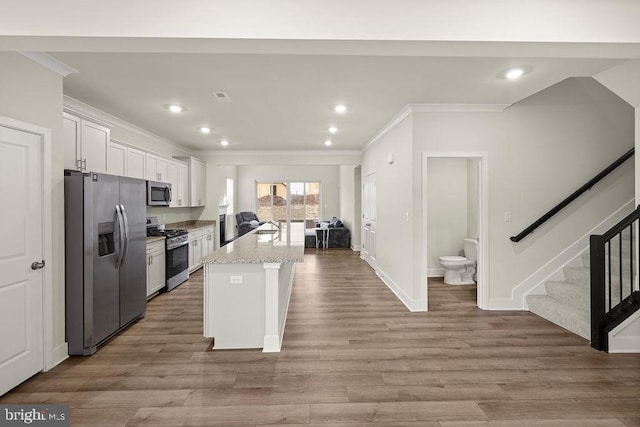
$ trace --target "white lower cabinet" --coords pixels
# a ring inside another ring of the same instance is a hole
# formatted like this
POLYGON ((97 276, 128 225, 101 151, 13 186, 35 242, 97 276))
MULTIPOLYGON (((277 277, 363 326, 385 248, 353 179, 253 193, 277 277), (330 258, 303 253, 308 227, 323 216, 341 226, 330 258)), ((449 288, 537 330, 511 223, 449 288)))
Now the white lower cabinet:
POLYGON ((214 228, 207 228, 204 232, 202 239, 203 243, 203 249, 202 258, 206 257, 214 251, 214 228))
POLYGON ((189 271, 191 272, 201 267, 203 263, 202 259, 214 251, 215 244, 214 233, 215 227, 205 227, 189 231, 189 271))
POLYGON ((166 286, 165 257, 166 250, 164 240, 159 241, 147 244, 147 297, 149 297, 157 292, 166 286))

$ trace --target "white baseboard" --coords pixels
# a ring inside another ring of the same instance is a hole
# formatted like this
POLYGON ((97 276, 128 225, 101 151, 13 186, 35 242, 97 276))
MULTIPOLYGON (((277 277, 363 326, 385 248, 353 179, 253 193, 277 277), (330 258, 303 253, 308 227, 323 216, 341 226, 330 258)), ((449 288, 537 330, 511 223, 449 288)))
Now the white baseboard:
POLYGON ((619 325, 613 331, 609 332, 608 339, 609 346, 608 353, 640 353, 640 311, 637 311, 619 325))
POLYGON ((380 278, 387 286, 408 309, 412 312, 422 312, 427 311, 427 307, 426 300, 422 299, 418 300, 412 298, 407 294, 390 278, 380 269, 376 268, 375 271, 380 278))
POLYGON ((55 347, 54 347, 50 355, 50 360, 48 360, 44 369, 45 372, 51 369, 61 363, 68 358, 68 345, 66 342, 55 347))
POLYGON ((486 310, 494 310, 498 311, 503 310, 521 310, 525 309, 517 301, 511 298, 490 298, 486 310))
MULTIPOLYGON (((555 257, 550 260, 545 264, 525 279, 512 290, 511 295, 512 304, 506 301, 509 299, 496 299, 496 306, 513 307, 503 309, 529 310, 526 301, 526 296, 530 294, 546 294, 543 288, 545 282, 549 280, 565 266, 578 257, 589 247, 590 234, 601 234, 606 231, 621 220, 627 215, 633 211, 635 204, 635 200, 633 199, 626 203, 555 257)), ((502 308, 489 308, 499 310, 502 308)))
POLYGON ((445 269, 443 268, 429 268, 427 271, 427 277, 444 277, 445 269))
POLYGON ((352 251, 359 252, 361 251, 361 245, 352 245, 351 247, 352 251))

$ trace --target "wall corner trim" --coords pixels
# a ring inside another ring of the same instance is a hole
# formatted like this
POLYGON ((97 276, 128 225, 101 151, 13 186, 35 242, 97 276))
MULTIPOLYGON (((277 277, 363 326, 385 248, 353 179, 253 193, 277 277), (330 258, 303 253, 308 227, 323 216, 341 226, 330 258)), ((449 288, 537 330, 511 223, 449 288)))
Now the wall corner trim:
POLYGON ((75 69, 59 60, 43 52, 31 51, 20 51, 16 52, 23 56, 44 67, 64 77, 65 77, 71 74, 77 74, 80 72, 75 69))
POLYGON ((407 308, 410 312, 422 312, 427 311, 427 304, 425 299, 413 299, 407 294, 389 277, 381 270, 377 267, 375 271, 378 276, 385 284, 396 296, 407 308))
POLYGON ((471 113, 501 113, 512 104, 407 104, 377 133, 367 142, 361 150, 361 152, 365 152, 375 144, 378 140, 410 115, 416 113, 438 113, 442 112, 471 113))

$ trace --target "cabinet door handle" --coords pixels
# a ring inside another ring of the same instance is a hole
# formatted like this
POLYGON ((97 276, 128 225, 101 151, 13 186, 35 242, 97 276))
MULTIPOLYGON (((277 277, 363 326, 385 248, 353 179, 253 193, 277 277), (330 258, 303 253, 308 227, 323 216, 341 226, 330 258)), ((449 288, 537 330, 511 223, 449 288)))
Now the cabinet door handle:
POLYGON ((82 170, 84 171, 88 170, 86 168, 87 159, 85 158, 83 159, 82 160, 82 170))

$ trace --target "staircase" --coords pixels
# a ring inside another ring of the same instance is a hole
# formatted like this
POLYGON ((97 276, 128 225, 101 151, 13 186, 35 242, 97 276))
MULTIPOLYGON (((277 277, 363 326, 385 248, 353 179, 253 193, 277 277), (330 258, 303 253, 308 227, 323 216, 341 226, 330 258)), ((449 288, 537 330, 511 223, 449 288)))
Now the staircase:
MULTIPOLYGON (((591 336, 590 317, 590 253, 587 249, 581 256, 582 266, 565 266, 562 270, 564 281, 548 281, 543 284, 547 295, 528 295, 526 299, 530 311, 584 338, 589 340, 591 336)), ((612 242, 611 249, 611 278, 620 278, 620 252, 624 261, 629 258, 630 246, 628 233, 622 233, 622 253, 619 242, 612 242)), ((617 304, 621 299, 620 286, 612 286, 611 297, 612 305, 617 304)), ((622 264, 622 277, 630 277, 630 266, 627 262, 622 264)), ((628 285, 623 278, 623 288, 627 289, 628 285)), ((623 291, 623 298, 630 294, 623 291)))

